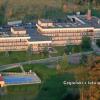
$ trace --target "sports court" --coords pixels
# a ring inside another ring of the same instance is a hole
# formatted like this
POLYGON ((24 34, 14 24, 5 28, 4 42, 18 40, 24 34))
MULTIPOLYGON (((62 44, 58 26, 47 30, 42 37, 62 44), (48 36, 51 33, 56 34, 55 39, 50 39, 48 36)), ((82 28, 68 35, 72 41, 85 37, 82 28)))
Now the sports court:
POLYGON ((34 84, 41 83, 41 82, 40 78, 35 74, 37 73, 30 73, 32 74, 28 73, 3 73, 3 78, 6 86, 7 85, 15 85, 28 84, 34 84))

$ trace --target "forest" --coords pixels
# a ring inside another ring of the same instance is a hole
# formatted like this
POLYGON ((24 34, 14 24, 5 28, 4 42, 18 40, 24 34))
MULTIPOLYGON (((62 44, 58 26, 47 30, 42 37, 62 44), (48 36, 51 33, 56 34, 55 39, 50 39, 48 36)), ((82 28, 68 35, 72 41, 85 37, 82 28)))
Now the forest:
POLYGON ((91 5, 93 9, 97 9, 98 10, 100 9, 99 4, 100 6, 100 0, 0 0, 0 24, 5 24, 7 21, 12 20, 19 20, 30 21, 37 20, 39 18, 62 18, 64 17, 66 13, 71 13, 81 10, 79 11, 83 11, 83 12, 87 10, 89 6, 89 4, 91 5))

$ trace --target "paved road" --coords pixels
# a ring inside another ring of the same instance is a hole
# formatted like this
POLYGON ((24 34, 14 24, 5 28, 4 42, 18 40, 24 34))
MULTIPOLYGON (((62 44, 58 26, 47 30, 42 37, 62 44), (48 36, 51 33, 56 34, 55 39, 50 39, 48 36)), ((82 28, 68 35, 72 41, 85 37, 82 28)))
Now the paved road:
POLYGON ((68 62, 74 64, 79 64, 81 59, 81 55, 86 54, 87 55, 91 53, 96 53, 94 54, 100 55, 100 49, 96 44, 96 43, 92 41, 92 45, 93 51, 89 52, 78 53, 70 55, 68 55, 68 62))
MULTIPOLYGON (((29 61, 16 63, 12 64, 4 65, 0 66, 0 71, 1 71, 14 68, 22 66, 28 64, 38 64, 38 63, 42 64, 46 64, 56 62, 61 60, 62 58, 63 60, 63 56, 59 56, 55 57, 52 57, 44 59, 37 60, 33 60, 29 61)), ((68 55, 68 58, 70 58, 70 56, 81 56, 83 54, 88 54, 93 52, 82 52, 84 53, 79 53, 68 55)))
MULTIPOLYGON (((0 71, 1 71, 14 68, 19 67, 23 65, 30 64, 36 64, 40 63, 44 64, 49 63, 56 62, 64 58, 62 57, 64 56, 59 56, 57 57, 51 57, 44 59, 34 60, 23 62, 16 63, 12 64, 4 65, 0 66, 0 71)), ((79 56, 79 58, 80 58, 82 54, 89 54, 93 52, 91 51, 92 52, 87 52, 79 53, 68 55, 68 59, 69 58, 72 56, 79 56)), ((96 43, 92 43, 92 47, 95 53, 98 54, 96 53, 100 54, 100 48, 99 48, 94 44, 96 43)))
MULTIPOLYGON (((88 54, 86 55, 93 53, 93 51, 88 51, 90 52, 83 52, 79 53, 71 54, 73 56, 77 56, 85 54, 88 54)), ((70 56, 69 54, 68 56, 70 56)))
POLYGON ((39 63, 44 64, 49 63, 56 62, 62 59, 62 56, 57 56, 59 57, 52 57, 44 59, 37 60, 33 60, 29 61, 16 63, 12 64, 4 65, 0 66, 0 71, 1 71, 14 68, 19 67, 23 65, 30 64, 38 64, 39 63))

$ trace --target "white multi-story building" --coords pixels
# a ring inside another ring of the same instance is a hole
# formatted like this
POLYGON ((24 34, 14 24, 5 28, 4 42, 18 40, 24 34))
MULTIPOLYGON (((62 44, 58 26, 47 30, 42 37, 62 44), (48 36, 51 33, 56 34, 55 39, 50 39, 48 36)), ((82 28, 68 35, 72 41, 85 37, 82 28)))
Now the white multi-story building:
POLYGON ((43 19, 38 20, 38 23, 36 24, 38 32, 39 32, 43 35, 47 36, 51 36, 52 38, 52 45, 60 46, 70 44, 80 44, 83 36, 88 36, 92 38, 90 39, 100 39, 100 19, 96 17, 92 16, 91 17, 91 12, 89 9, 87 15, 79 15, 67 16, 65 20, 63 21, 54 21, 43 19))
POLYGON ((25 28, 21 27, 11 27, 11 31, 9 32, 0 32, 0 51, 25 51, 29 49, 31 49, 33 51, 42 51, 45 47, 49 47, 51 45, 51 41, 48 37, 44 36, 40 36, 42 35, 38 33, 32 29, 33 30, 26 30, 25 28))

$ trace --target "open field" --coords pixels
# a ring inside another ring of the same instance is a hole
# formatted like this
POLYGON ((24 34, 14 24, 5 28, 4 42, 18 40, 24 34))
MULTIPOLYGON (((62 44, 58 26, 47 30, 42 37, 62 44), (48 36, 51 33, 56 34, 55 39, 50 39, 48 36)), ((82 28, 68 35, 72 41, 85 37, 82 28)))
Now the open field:
MULTIPOLYGON (((32 60, 35 60, 47 58, 50 56, 48 55, 44 55, 43 53, 39 54, 34 54, 36 53, 32 54, 30 53, 26 51, 27 52, 23 51, 19 51, 21 52, 10 52, 8 53, 4 52, 0 52, 0 65, 7 64, 9 64, 21 62, 32 60)), ((50 54, 52 57, 58 56, 62 56, 64 53, 64 48, 66 47, 54 47, 57 52, 58 53, 54 53, 50 54)))
POLYGON ((45 55, 45 57, 42 53, 41 55, 39 54, 30 54, 27 52, 22 51, 24 52, 9 52, 9 54, 7 54, 4 52, 0 52, 0 62, 1 66, 3 64, 10 64, 14 63, 27 61, 30 60, 36 60, 41 59, 49 57, 45 55))

